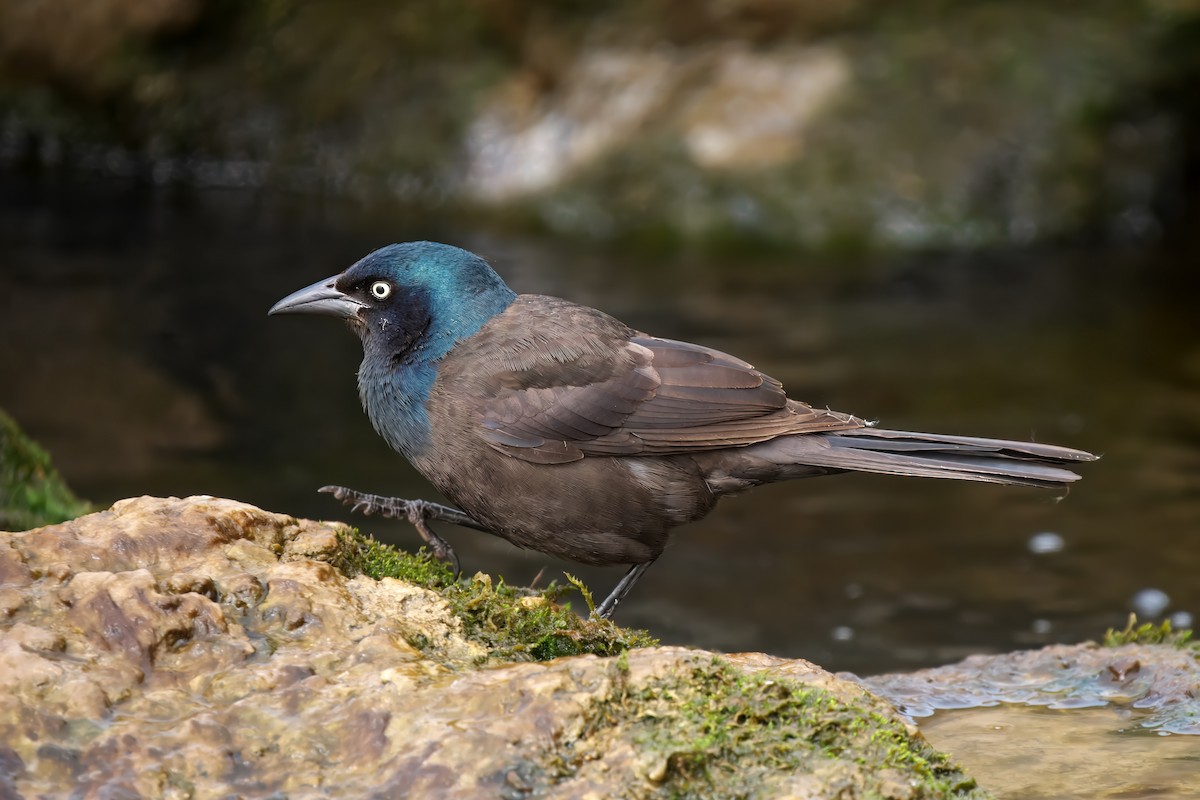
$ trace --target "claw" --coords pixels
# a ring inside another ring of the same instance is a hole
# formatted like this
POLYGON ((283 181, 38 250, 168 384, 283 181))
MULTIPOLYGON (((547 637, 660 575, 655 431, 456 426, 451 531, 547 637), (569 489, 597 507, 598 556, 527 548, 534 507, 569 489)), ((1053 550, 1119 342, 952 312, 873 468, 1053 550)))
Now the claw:
POLYGON ((485 531, 488 529, 461 510, 422 500, 409 500, 364 493, 346 487, 329 485, 320 488, 319 492, 333 495, 336 499, 349 506, 352 513, 360 513, 366 516, 378 514, 386 518, 405 518, 415 527, 435 558, 451 564, 456 578, 461 572, 461 565, 455 552, 448 542, 430 528, 428 524, 429 520, 445 521, 485 531))

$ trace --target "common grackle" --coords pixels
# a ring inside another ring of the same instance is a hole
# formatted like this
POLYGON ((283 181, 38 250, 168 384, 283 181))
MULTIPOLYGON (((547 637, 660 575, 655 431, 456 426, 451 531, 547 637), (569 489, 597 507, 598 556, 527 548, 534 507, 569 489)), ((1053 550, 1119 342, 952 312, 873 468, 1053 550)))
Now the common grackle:
POLYGON ((670 529, 706 516, 720 497, 774 481, 851 471, 1053 487, 1064 486, 1080 477, 1059 465, 1095 460, 1091 453, 1045 444, 880 429, 859 418, 788 399, 780 383, 739 359, 704 346, 642 334, 597 310, 554 297, 515 294, 481 257, 449 245, 418 242, 392 245, 373 252, 337 276, 315 283, 280 300, 268 313, 315 313, 345 318, 360 337, 365 354, 357 378, 363 405, 376 430, 463 511, 427 502, 381 497, 338 487, 323 488, 359 510, 409 518, 440 557, 455 560, 452 549, 426 525, 427 520, 443 520, 493 533, 519 546, 588 565, 633 565, 595 613, 606 618, 664 548, 670 529))

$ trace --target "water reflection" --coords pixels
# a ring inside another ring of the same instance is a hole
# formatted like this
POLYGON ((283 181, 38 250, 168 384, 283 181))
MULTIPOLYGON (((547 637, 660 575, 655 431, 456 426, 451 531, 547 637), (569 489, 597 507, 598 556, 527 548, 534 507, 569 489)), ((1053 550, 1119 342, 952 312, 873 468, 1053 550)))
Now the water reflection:
MULTIPOLYGON (((269 305, 297 285, 333 273, 380 244, 414 237, 446 240, 484 254, 517 290, 556 294, 597 306, 644 330, 728 349, 777 377, 799 398, 913 429, 1044 440, 1104 453, 1062 503, 1049 492, 869 476, 846 476, 772 486, 725 502, 711 518, 676 533, 673 545, 621 610, 621 621, 649 628, 670 642, 807 657, 831 668, 873 672, 944 662, 968 653, 1088 638, 1123 622, 1137 591, 1153 586, 1170 598, 1164 613, 1193 613, 1200 605, 1200 410, 1200 345, 1195 318, 1196 276, 1184 256, 1074 253, 817 263, 810 257, 762 258, 633 255, 461 229, 451 219, 370 218, 351 208, 217 190, 177 199, 116 183, 26 183, 6 175, 0 182, 0 332, 0 403, 52 451, 60 468, 81 494, 103 503, 131 494, 221 494, 298 515, 344 518, 340 507, 314 489, 329 482, 409 496, 433 496, 422 480, 375 437, 360 410, 353 379, 359 356, 356 338, 326 320, 265 318, 269 305), (1034 551, 1033 540, 1051 530, 1063 547, 1034 551)), ((468 568, 499 572, 515 583, 572 568, 605 592, 620 570, 578 570, 468 530, 448 532, 468 568)), ((383 537, 414 545, 418 538, 402 525, 371 521, 363 526, 383 537)))

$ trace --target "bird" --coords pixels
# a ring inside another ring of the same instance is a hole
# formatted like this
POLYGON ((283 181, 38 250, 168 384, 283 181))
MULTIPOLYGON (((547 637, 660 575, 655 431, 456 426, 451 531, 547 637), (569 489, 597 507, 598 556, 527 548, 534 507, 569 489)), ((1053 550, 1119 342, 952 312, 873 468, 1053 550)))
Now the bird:
POLYGON ((517 546, 581 564, 629 567, 612 592, 590 613, 607 619, 665 547, 672 530, 710 514, 720 498, 778 481, 851 471, 1057 488, 1081 478, 1068 466, 1097 459, 1090 452, 1041 443, 884 429, 860 417, 788 398, 781 382, 732 355, 705 346, 643 333, 596 309, 555 297, 514 292, 481 256, 448 244, 410 241, 377 249, 335 276, 320 280, 277 301, 268 314, 318 314, 344 319, 361 340, 364 355, 356 378, 362 405, 377 433, 456 506, 371 494, 336 485, 321 488, 357 511, 410 519, 436 556, 459 566, 452 547, 427 524, 446 521, 497 535, 517 546))

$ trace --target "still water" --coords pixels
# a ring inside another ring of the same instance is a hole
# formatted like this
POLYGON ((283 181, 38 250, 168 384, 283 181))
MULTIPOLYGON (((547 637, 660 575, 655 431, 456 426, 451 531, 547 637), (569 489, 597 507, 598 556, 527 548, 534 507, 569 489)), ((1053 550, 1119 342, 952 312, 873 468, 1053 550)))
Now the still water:
MULTIPOLYGON (((1194 252, 1071 251, 878 259, 681 253, 654 255, 488 232, 445 217, 431 219, 230 190, 172 193, 110 181, 26 180, 0 174, 0 404, 46 446, 75 490, 99 504, 137 494, 219 494, 295 515, 350 520, 332 499, 314 491, 328 482, 405 496, 434 496, 422 479, 376 437, 360 410, 354 380, 359 354, 356 338, 330 319, 265 317, 273 301, 389 242, 430 237, 484 254, 517 291, 555 294, 602 308, 640 329, 728 350, 782 380, 792 396, 902 428, 1055 442, 1104 454, 1067 496, 1030 489, 853 475, 775 485, 724 502, 708 519, 676 532, 671 547, 617 613, 622 623, 648 628, 666 642, 809 658, 829 668, 871 673, 944 663, 967 654, 1089 639, 1122 624, 1144 589, 1160 592, 1161 615, 1200 613, 1200 287, 1194 252)), ((447 529, 467 571, 485 570, 518 584, 577 571, 603 595, 622 573, 555 562, 476 531, 447 529)), ((405 524, 367 520, 361 526, 383 539, 414 547, 419 539, 405 524)))

